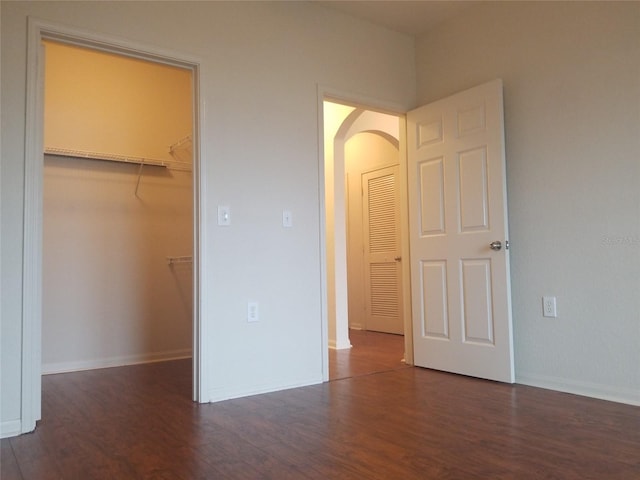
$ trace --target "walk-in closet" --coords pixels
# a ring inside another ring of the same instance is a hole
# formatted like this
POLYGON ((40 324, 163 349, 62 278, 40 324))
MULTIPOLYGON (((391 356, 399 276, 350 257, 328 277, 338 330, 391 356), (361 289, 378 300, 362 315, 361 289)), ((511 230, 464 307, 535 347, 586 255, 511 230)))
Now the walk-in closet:
POLYGON ((44 374, 188 357, 192 355, 193 278, 193 149, 192 144, 193 100, 192 71, 171 66, 49 41, 42 45, 45 53, 44 128, 42 368, 44 374))

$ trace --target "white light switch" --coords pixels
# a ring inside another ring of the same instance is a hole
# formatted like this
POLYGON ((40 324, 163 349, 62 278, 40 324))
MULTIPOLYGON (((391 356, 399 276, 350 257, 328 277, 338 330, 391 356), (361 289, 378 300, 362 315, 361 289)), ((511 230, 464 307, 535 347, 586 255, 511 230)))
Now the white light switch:
POLYGON ((293 226, 292 213, 290 210, 283 210, 282 215, 282 223, 283 227, 285 227, 289 228, 293 226))
POLYGON ((218 225, 221 226, 229 226, 231 223, 231 218, 230 207, 228 206, 218 206, 218 225))
POLYGON ((248 302, 247 309, 247 321, 250 322, 255 322, 259 321, 259 312, 258 303, 256 302, 248 302))

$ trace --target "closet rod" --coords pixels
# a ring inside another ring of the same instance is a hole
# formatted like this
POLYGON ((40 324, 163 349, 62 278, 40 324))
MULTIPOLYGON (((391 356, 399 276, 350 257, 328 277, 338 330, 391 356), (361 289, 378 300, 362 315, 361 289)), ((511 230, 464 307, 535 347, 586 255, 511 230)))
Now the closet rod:
POLYGON ((97 160, 111 161, 115 162, 162 167, 172 170, 185 171, 192 172, 192 164, 178 160, 161 160, 139 157, 135 157, 122 155, 66 149, 46 147, 44 151, 46 155, 97 160))

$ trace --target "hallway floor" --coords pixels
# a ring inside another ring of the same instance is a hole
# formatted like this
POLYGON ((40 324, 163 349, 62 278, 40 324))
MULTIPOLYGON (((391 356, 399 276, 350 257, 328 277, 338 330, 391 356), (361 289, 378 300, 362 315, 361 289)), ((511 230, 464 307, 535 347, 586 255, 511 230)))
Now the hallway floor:
POLYGON ((335 380, 384 372, 409 367, 402 361, 404 357, 404 336, 361 330, 349 330, 349 337, 352 344, 352 349, 335 350, 329 349, 329 380, 335 380))

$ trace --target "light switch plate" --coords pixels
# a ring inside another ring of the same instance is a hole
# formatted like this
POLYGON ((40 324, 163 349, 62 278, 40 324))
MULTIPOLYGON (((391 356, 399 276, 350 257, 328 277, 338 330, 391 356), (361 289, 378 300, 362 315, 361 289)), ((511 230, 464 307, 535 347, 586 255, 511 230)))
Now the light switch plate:
POLYGON ((218 225, 221 226, 229 226, 231 223, 231 216, 230 207, 228 206, 218 206, 218 225))
POLYGON ((258 303, 256 302, 248 302, 247 307, 247 321, 250 322, 255 322, 259 321, 259 310, 258 303))
POLYGON ((282 223, 283 227, 289 228, 293 226, 292 213, 290 210, 283 210, 282 215, 282 223))

